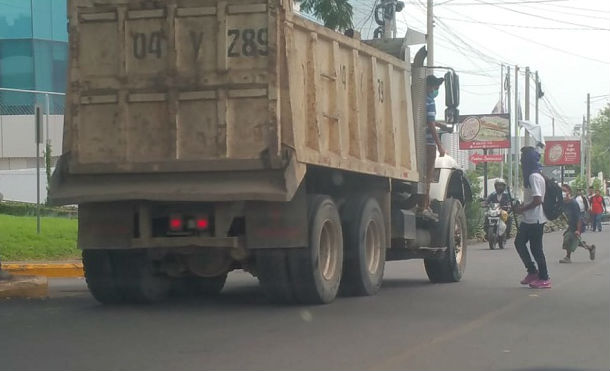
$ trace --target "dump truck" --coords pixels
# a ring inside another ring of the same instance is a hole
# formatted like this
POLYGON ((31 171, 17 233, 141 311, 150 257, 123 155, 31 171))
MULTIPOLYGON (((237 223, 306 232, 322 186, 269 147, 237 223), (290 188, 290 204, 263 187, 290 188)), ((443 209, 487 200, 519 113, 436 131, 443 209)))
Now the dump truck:
MULTIPOLYGON (((438 159, 431 187, 432 207, 439 218, 423 218, 415 208, 425 186, 425 78, 432 70, 424 66, 425 48, 421 48, 411 62, 409 38, 363 41, 333 31, 296 14, 291 0, 70 0, 69 5, 69 70, 62 154, 50 183, 50 202, 79 206, 78 246, 82 251, 84 270, 90 292, 100 303, 155 302, 175 291, 213 295, 221 292, 229 271, 243 270, 257 277, 265 294, 275 303, 325 304, 339 295, 375 295, 382 285, 386 261, 422 258, 431 282, 457 282, 465 272, 467 232, 464 206, 472 197, 466 177, 448 155, 438 159)), ((446 89, 447 115, 451 124, 459 103, 459 80, 454 72, 448 70, 446 89)))

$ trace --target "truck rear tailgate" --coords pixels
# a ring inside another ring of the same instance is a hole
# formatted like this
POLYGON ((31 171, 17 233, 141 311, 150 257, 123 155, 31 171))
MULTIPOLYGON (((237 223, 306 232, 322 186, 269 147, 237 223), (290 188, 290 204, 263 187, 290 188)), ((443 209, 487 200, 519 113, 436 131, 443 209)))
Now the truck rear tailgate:
POLYGON ((70 28, 70 77, 64 146, 64 153, 70 152, 69 172, 74 173, 227 170, 262 166, 261 154, 276 155, 279 151, 277 123, 276 76, 276 32, 267 31, 277 29, 275 9, 265 1, 210 1, 176 0, 161 1, 111 0, 102 2, 91 0, 71 0, 69 6, 70 28))

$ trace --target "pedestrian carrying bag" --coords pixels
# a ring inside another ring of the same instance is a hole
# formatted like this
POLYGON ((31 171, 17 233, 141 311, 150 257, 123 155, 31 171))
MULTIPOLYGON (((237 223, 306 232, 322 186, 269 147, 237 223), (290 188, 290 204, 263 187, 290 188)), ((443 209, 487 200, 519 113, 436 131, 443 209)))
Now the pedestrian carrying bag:
POLYGON ((544 176, 545 184, 545 194, 543 202, 543 210, 545 215, 547 219, 552 221, 556 219, 562 214, 564 205, 563 201, 562 190, 555 180, 544 176))

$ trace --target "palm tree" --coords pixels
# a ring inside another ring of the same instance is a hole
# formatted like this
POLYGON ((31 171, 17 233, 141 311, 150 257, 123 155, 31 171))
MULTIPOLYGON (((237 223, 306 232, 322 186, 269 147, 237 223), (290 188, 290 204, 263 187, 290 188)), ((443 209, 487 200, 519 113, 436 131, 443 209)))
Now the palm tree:
POLYGON ((336 30, 343 31, 352 27, 352 21, 353 9, 348 0, 294 0, 300 3, 300 9, 304 12, 311 14, 322 21, 326 27, 336 30))

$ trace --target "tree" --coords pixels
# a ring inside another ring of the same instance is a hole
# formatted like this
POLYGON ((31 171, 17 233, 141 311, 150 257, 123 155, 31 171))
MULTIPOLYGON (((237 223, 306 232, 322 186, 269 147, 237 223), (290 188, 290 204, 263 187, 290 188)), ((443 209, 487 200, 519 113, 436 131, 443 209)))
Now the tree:
POLYGON ((600 111, 597 117, 594 118, 591 122, 592 159, 592 176, 596 176, 598 172, 602 171, 606 179, 610 174, 610 103, 605 108, 600 111))
POLYGON ((300 4, 300 8, 303 12, 311 14, 322 21, 326 27, 336 30, 342 31, 352 27, 352 23, 353 9, 348 0, 297 0, 300 4))

